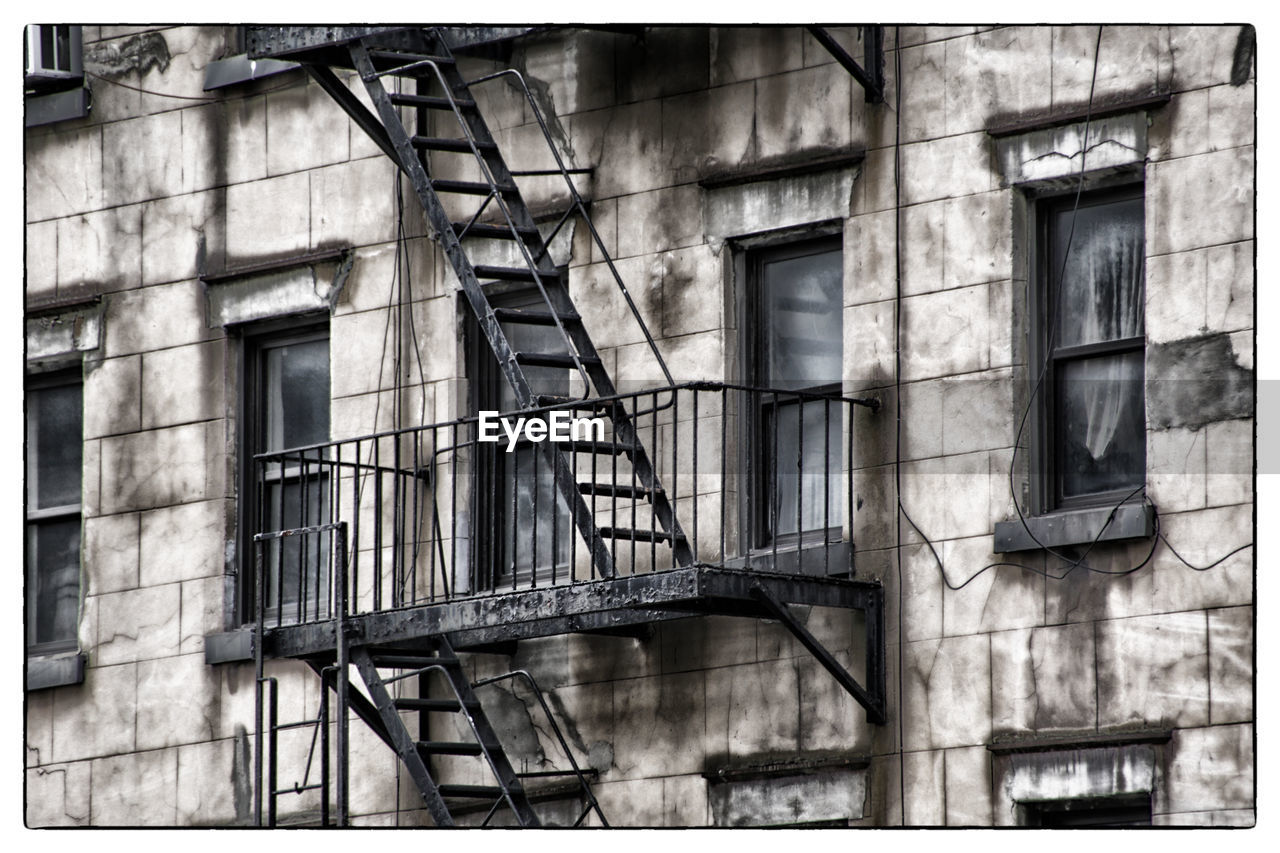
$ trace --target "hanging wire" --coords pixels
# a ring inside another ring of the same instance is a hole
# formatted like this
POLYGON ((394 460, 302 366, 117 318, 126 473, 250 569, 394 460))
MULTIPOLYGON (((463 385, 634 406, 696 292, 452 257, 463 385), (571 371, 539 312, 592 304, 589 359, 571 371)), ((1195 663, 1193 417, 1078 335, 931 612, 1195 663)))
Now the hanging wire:
MULTIPOLYGON (((991 568, 1014 567, 1053 580, 1063 580, 1079 567, 1093 574, 1121 577, 1134 573, 1151 562, 1161 540, 1178 560, 1192 570, 1207 571, 1254 544, 1250 542, 1236 548, 1206 566, 1201 567, 1191 564, 1178 553, 1161 531, 1159 511, 1145 493, 1145 483, 1137 487, 1114 504, 1095 537, 1078 557, 1072 557, 1040 541, 1030 529, 1015 492, 1014 475, 1017 454, 1031 409, 1047 374, 1050 350, 1057 331, 1062 288, 1059 288, 1050 317, 1049 335, 1041 368, 1022 414, 1008 470, 1010 495, 1023 528, 1040 549, 1064 561, 1066 570, 1059 574, 1013 561, 999 561, 987 564, 958 585, 953 585, 947 575, 945 566, 932 541, 913 520, 901 500, 900 475, 901 453, 901 409, 898 405, 898 458, 895 464, 899 512, 923 540, 937 564, 944 583, 950 590, 959 591, 991 568), (1151 547, 1142 561, 1135 566, 1119 571, 1095 568, 1084 561, 1115 518, 1117 511, 1141 491, 1144 505, 1150 506, 1153 516, 1154 532, 1151 547)), ((1102 30, 1100 25, 1096 39, 1089 97, 1085 119, 1080 168, 1059 281, 1064 277, 1073 241, 1077 215, 1085 178, 1089 128, 1094 99, 1102 30)), ((900 316, 901 312, 900 255, 897 259, 899 282, 895 330, 896 342, 901 338, 900 316)), ((895 372, 896 397, 901 395, 900 345, 896 343, 895 350, 898 366, 895 372)), ((901 561, 899 552, 899 620, 901 624, 901 561)), ((895 194, 898 180, 898 157, 895 149, 895 194)), ((901 548, 901 525, 899 520, 898 548, 901 548)), ((895 53, 895 65, 900 71, 900 64, 895 53)))
POLYGON ((905 763, 903 707, 904 638, 903 625, 902 535, 901 518, 904 513, 901 500, 902 421, 901 414, 901 320, 902 298, 901 231, 901 172, 900 161, 901 141, 901 99, 902 87, 900 26, 894 26, 895 133, 894 140, 894 169, 895 219, 894 228, 895 250, 895 446, 895 495, 900 512, 895 519, 896 540, 895 561, 897 572, 897 621, 899 633, 897 648, 898 664, 897 695, 898 741, 901 824, 906 827, 905 802, 905 763))
MULTIPOLYGON (((108 84, 148 95, 179 100, 211 103, 224 102, 229 99, 222 97, 202 97, 181 95, 156 91, 135 86, 111 79, 91 71, 86 70, 84 75, 108 84)), ((306 85, 306 80, 300 82, 295 80, 256 92, 248 93, 246 97, 251 97, 306 85)))

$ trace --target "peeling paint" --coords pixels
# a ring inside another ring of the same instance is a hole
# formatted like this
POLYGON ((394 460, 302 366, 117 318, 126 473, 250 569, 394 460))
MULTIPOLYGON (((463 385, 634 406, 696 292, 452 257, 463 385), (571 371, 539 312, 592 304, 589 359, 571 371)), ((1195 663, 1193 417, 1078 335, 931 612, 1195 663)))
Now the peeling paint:
POLYGON ((153 67, 163 72, 169 68, 171 57, 167 42, 161 32, 149 32, 132 36, 118 41, 101 42, 88 46, 84 52, 84 66, 95 74, 111 79, 121 78, 135 71, 141 78, 153 67))
POLYGON ((1159 429, 1181 427, 1198 428, 1217 421, 1251 417, 1254 412, 1254 371, 1241 366, 1228 334, 1216 334, 1148 346, 1146 363, 1147 410, 1150 426, 1159 429))

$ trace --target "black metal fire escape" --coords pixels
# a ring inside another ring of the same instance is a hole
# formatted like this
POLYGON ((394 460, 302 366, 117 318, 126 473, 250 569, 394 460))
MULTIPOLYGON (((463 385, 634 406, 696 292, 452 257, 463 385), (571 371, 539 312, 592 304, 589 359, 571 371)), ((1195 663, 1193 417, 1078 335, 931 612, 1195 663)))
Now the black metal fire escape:
MULTIPOLYGON (((262 549, 284 536, 326 537, 337 552, 334 617, 302 625, 267 624, 266 596, 260 587, 256 654, 261 685, 266 656, 305 659, 338 696, 338 822, 346 820, 345 720, 348 707, 397 753, 437 826, 455 823, 450 804, 466 798, 493 802, 489 815, 505 808, 519 826, 539 825, 529 798, 461 666, 451 641, 474 637, 481 643, 603 626, 589 615, 609 606, 627 613, 622 623, 714 612, 780 619, 862 705, 873 722, 884 721, 883 618, 878 585, 824 578, 807 580, 803 589, 788 581, 709 565, 695 558, 696 523, 687 537, 638 428, 640 414, 663 408, 656 394, 649 409, 625 406, 569 295, 567 275, 552 259, 548 246, 572 216, 580 216, 596 241, 664 377, 673 402, 678 388, 593 226, 558 153, 550 146, 573 202, 547 234, 540 231, 477 105, 474 88, 504 77, 522 90, 550 145, 550 135, 522 76, 512 69, 465 81, 450 46, 458 44, 458 31, 412 28, 249 27, 249 56, 297 60, 394 162, 411 185, 505 378, 524 412, 559 407, 606 420, 608 440, 541 445, 540 451, 576 533, 587 547, 592 577, 571 593, 544 590, 524 619, 493 618, 476 599, 405 612, 353 615, 345 573, 347 528, 340 522, 313 524, 258 536, 262 549), (856 607, 866 611, 868 648, 865 689, 788 611, 791 603, 856 607), (476 756, 489 767, 492 785, 441 785, 430 765, 439 756, 476 756), (668 572, 624 577, 615 564, 618 540, 660 548, 669 555, 668 572), (455 714, 473 737, 465 742, 419 739, 402 714, 455 714), (578 453, 627 460, 630 484, 581 480, 578 453), (541 352, 513 348, 507 331, 520 325, 553 329, 563 345, 541 352), (570 375, 570 396, 539 396, 526 368, 557 368, 570 375), (491 291, 510 281, 525 284, 541 299, 534 309, 494 306, 491 291), (430 676, 447 688, 445 698, 395 697, 387 686, 430 676), (374 108, 370 111, 338 74, 355 70, 374 108), (479 242, 506 261, 481 263, 473 247, 479 242), (366 693, 347 688, 348 665, 358 669, 366 693), (616 501, 631 501, 631 526, 621 523, 616 501), (607 524, 596 523, 601 500, 614 503, 607 524), (649 524, 635 523, 635 502, 648 504, 649 524)), ((579 822, 593 809, 604 819, 584 777, 569 754, 586 805, 579 822)), ((275 817, 275 750, 270 748, 269 821, 275 817)), ((273 719, 258 727, 274 741, 281 724, 273 719)), ((269 565, 259 556, 258 584, 269 565)))

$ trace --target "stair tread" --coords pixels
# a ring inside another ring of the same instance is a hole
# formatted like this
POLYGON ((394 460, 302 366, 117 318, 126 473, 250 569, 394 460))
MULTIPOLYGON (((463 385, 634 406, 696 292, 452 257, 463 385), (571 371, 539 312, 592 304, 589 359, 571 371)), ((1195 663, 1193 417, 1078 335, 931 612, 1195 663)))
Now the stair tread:
POLYGON ((480 755, 484 753, 480 744, 476 742, 419 741, 415 743, 419 751, 431 754, 470 755, 480 755))
MULTIPOLYGON (((486 182, 465 181, 448 179, 430 179, 431 186, 437 191, 457 194, 480 195, 488 195, 491 191, 492 187, 486 182)), ((501 193, 509 195, 518 192, 518 188, 513 184, 499 184, 498 188, 501 193)))
POLYGON ((554 325, 554 320, 557 316, 562 323, 576 323, 581 321, 581 317, 577 313, 572 311, 553 313, 544 309, 519 309, 499 308, 494 310, 495 315, 500 322, 521 323, 533 325, 554 325))
MULTIPOLYGON (((659 541, 668 541, 672 539, 672 534, 661 530, 649 530, 612 527, 599 527, 598 529, 602 538, 609 539, 625 539, 654 542, 659 541)), ((686 538, 682 535, 676 538, 682 541, 686 538)))
MULTIPOLYGON (((415 147, 424 148, 432 150, 469 153, 472 149, 472 141, 465 138, 453 137, 431 137, 414 135, 411 140, 415 147)), ((499 150, 496 143, 477 140, 473 143, 477 150, 493 152, 499 150)))
MULTIPOLYGON (((467 236, 495 239, 513 239, 511 231, 506 225, 498 225, 486 223, 472 223, 468 228, 468 223, 452 222, 455 233, 460 235, 465 229, 467 236)), ((524 240, 540 239, 540 235, 536 227, 523 227, 517 226, 516 230, 524 240)))
POLYGON ((660 487, 655 490, 640 486, 623 485, 611 483, 579 482, 579 490, 584 494, 589 494, 601 496, 610 496, 616 498, 633 498, 647 499, 656 492, 660 493, 664 492, 660 487))
MULTIPOLYGON (((530 366, 559 367, 571 368, 576 367, 573 355, 565 353, 540 353, 519 351, 514 354, 517 363, 530 366)), ((584 366, 601 364, 601 360, 598 356, 578 355, 579 359, 584 366)))
MULTIPOLYGON (((480 264, 473 266, 477 278, 488 279, 523 281, 532 281, 534 277, 532 272, 526 267, 511 267, 480 264)), ((557 280, 561 278, 559 271, 547 271, 539 270, 538 274, 543 280, 552 279, 557 280)), ((524 310, 522 309, 500 309, 504 310, 524 310)))
POLYGON ((426 61, 432 61, 440 65, 456 65, 455 61, 451 56, 414 53, 374 49, 369 51, 370 57, 376 60, 387 60, 407 64, 426 61))
POLYGON ((381 654, 374 654, 370 656, 377 668, 385 668, 416 669, 431 666, 454 666, 459 664, 459 660, 455 657, 449 656, 416 656, 381 654))
POLYGON ((504 790, 498 786, 454 784, 445 783, 438 786, 439 794, 446 797, 495 797, 502 796, 504 790))
MULTIPOLYGON (((389 93, 390 100, 394 104, 402 106, 411 106, 437 109, 452 110, 453 106, 446 97, 422 95, 405 93, 389 93)), ((477 105, 472 99, 455 96, 454 103, 461 109, 474 109, 477 105)))
MULTIPOLYGON (((630 446, 619 445, 607 440, 594 442, 587 440, 576 440, 572 440, 552 442, 552 447, 563 452, 589 454, 612 455, 623 455, 631 450, 630 446)), ((516 439, 516 448, 521 449, 541 446, 544 442, 535 442, 523 437, 516 439)), ((589 470, 580 467, 580 472, 586 474, 589 470)))
POLYGON ((392 700, 396 708, 407 710, 420 710, 446 712, 459 712, 464 706, 473 709, 480 707, 479 702, 471 702, 461 703, 454 699, 422 697, 402 697, 392 700))

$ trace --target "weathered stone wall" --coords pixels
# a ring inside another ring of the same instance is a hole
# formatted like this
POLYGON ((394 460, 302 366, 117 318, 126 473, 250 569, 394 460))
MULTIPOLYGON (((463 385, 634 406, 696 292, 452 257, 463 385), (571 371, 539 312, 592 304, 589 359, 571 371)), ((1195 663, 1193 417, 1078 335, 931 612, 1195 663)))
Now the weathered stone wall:
MULTIPOLYGON (((1093 68, 1096 27, 908 28, 886 30, 886 105, 866 105, 861 88, 804 29, 676 28, 634 34, 558 31, 518 41, 510 63, 526 74, 566 165, 595 170, 578 179, 601 235, 677 379, 741 379, 740 237, 836 220, 844 230, 845 389, 878 396, 886 407, 855 418, 856 571, 886 584, 889 723, 876 727, 809 654, 775 623, 709 618, 660 623, 650 640, 571 635, 521 643, 514 659, 474 655, 476 676, 525 667, 539 679, 580 763, 600 772, 595 791, 614 825, 708 825, 770 820, 967 825, 1009 824, 1045 768, 1105 761, 1047 751, 1035 765, 992 754, 992 740, 1172 730, 1126 778, 1151 779, 1156 823, 1252 823, 1252 548, 1203 573, 1186 568, 1162 542, 1145 568, 1118 578, 1077 570, 1056 581, 1010 565, 973 574, 1002 559, 1061 574, 1054 557, 992 554, 994 524, 1014 517, 1009 471, 1027 386, 1024 186, 988 129, 1086 107, 1093 68), (901 193, 901 502, 943 563, 904 519, 898 548, 895 482, 895 205, 901 193), (816 159, 865 152, 862 161, 803 176, 778 172, 816 159), (789 771, 733 774, 790 761, 789 771)), ((396 274, 396 170, 324 93, 296 72, 213 93, 201 91, 205 65, 231 50, 223 28, 85 28, 86 67, 97 72, 91 117, 27 132, 27 301, 102 295, 102 346, 85 356, 84 598, 79 640, 89 659, 84 683, 28 694, 28 824, 222 824, 248 820, 254 675, 249 664, 205 664, 202 637, 231 626, 228 599, 236 568, 237 347, 208 316, 200 277, 326 249, 353 249, 355 261, 330 318, 333 438, 392 428, 392 354, 383 348, 396 274)), ((1253 77, 1238 27, 1104 27, 1094 97, 1099 104, 1158 94, 1169 102, 1140 109, 1147 150, 1129 157, 1145 184, 1149 495, 1160 511, 1161 531, 1188 561, 1201 566, 1252 540, 1253 77)), ((424 375, 412 364, 402 410, 431 423, 456 417, 468 404, 455 277, 424 233, 411 191, 405 191, 412 308, 424 375)), ((561 249, 578 306, 620 389, 660 378, 581 224, 561 249)), ((389 751, 357 721, 352 724, 353 807, 361 824, 425 822, 389 751)), ((480 98, 512 169, 553 166, 523 95, 498 80, 480 98)), ((527 700, 485 688, 531 769, 564 765, 527 700)), ((863 636, 855 613, 812 610, 807 626, 859 675, 863 636)), ((314 713, 319 692, 313 675, 279 663, 285 719, 314 713)), ((1098 544, 1087 562, 1110 572, 1137 565, 1152 544, 1098 544)), ((531 178, 530 207, 552 211, 563 190, 531 178)), ((283 741, 283 767, 299 766, 307 746, 301 734, 283 741)), ((317 808, 313 795, 281 806, 301 819, 317 808)))

